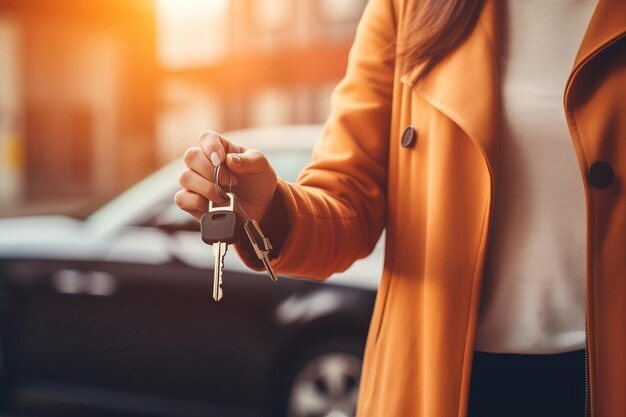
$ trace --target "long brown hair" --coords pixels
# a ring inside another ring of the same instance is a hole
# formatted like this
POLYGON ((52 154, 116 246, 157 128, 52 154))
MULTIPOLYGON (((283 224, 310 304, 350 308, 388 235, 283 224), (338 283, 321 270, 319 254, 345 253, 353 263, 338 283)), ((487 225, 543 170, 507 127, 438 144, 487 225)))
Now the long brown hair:
POLYGON ((398 37, 397 52, 405 70, 409 70, 420 64, 424 64, 418 78, 420 78, 430 71, 443 57, 457 47, 468 35, 474 27, 483 4, 485 0, 409 0, 407 4, 406 19, 403 23, 398 37))

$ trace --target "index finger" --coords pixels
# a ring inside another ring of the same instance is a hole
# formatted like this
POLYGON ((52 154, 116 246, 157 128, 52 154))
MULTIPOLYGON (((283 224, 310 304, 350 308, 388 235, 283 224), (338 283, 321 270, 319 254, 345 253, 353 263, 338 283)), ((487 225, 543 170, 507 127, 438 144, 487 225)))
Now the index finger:
POLYGON ((216 132, 210 130, 206 130, 200 135, 199 144, 203 152, 210 161, 215 166, 225 162, 226 156, 229 153, 241 153, 245 151, 245 148, 225 138, 216 132))

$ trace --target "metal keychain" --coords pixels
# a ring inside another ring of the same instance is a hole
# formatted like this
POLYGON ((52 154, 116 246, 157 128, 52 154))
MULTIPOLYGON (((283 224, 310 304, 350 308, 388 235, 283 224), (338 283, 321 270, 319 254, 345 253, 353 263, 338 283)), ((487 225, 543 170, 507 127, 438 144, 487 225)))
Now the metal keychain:
POLYGON ((269 239, 264 234, 256 220, 250 218, 244 209, 238 197, 232 191, 232 181, 231 174, 227 167, 223 167, 228 175, 228 192, 224 192, 221 185, 219 185, 219 176, 223 164, 218 164, 214 169, 214 183, 216 191, 221 198, 228 201, 230 195, 235 196, 235 200, 240 213, 244 219, 243 228, 253 248, 258 259, 262 262, 272 281, 277 281, 277 276, 271 265, 269 257, 269 251, 273 248, 269 239))

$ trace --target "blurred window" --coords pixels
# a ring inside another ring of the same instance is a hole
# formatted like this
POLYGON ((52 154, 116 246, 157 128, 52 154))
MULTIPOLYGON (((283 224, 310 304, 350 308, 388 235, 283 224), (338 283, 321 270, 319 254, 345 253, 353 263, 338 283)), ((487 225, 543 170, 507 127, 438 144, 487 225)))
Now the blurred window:
POLYGON ((197 145, 198 137, 201 132, 208 129, 219 131, 223 130, 223 105, 218 96, 211 91, 205 84, 176 78, 168 78, 161 85, 161 91, 162 105, 158 113, 156 127, 156 132, 158 148, 158 155, 160 162, 165 162, 181 156, 187 148, 197 145))
POLYGON ((344 22, 352 22, 357 21, 362 12, 366 1, 363 0, 343 0, 339 1, 333 0, 320 0, 319 2, 321 7, 322 15, 330 21, 339 23, 344 22))
POLYGON ((311 162, 311 151, 290 151, 286 150, 284 151, 279 151, 265 152, 265 153, 279 177, 290 182, 295 182, 302 169, 311 162))
POLYGON ((0 206, 14 204, 20 200, 23 176, 23 159, 24 143, 21 128, 21 88, 22 74, 20 70, 20 33, 18 23, 10 18, 0 17, 0 66, 0 179, 0 206))
POLYGON ((273 31, 283 29, 290 23, 293 12, 293 6, 294 4, 292 0, 254 0, 254 17, 255 23, 259 29, 266 31, 273 31))
POLYGON ((199 231, 200 229, 199 222, 186 212, 180 209, 176 204, 172 203, 172 199, 168 199, 167 201, 163 201, 159 206, 156 214, 140 226, 145 227, 156 227, 170 232, 189 231, 199 231))
MULTIPOLYGON (((176 206, 171 195, 168 194, 167 198, 156 204, 152 211, 155 214, 141 224, 142 227, 153 227, 160 228, 169 232, 186 231, 199 231, 199 223, 191 216, 176 206)), ((279 177, 290 182, 294 182, 302 169, 311 161, 311 151, 300 151, 286 150, 284 151, 277 151, 265 152, 276 172, 279 177)))
POLYGON ((3 59, 0 59, 0 91, 3 91, 0 95, 0 110, 4 111, 11 110, 17 110, 21 105, 20 101, 22 93, 21 90, 20 55, 20 34, 19 27, 17 22, 6 17, 0 16, 0 55, 3 59))
POLYGON ((327 41, 344 41, 348 39, 353 38, 357 24, 365 6, 367 0, 343 0, 339 1, 329 0, 319 0, 320 13, 325 22, 324 29, 320 32, 327 41))
POLYGON ((267 126, 287 124, 292 121, 292 101, 288 91, 283 89, 272 88, 263 90, 252 97, 250 109, 250 126, 267 126))
POLYGON ((230 4, 230 0, 157 0, 156 7, 157 13, 158 53, 161 63, 168 68, 175 68, 190 67, 210 64, 223 59, 227 53, 229 45, 228 33, 228 12, 230 4))
POLYGON ((319 87, 316 92, 315 99, 315 103, 314 122, 319 123, 323 123, 328 117, 330 113, 331 109, 331 104, 332 94, 336 87, 336 83, 328 83, 319 87))

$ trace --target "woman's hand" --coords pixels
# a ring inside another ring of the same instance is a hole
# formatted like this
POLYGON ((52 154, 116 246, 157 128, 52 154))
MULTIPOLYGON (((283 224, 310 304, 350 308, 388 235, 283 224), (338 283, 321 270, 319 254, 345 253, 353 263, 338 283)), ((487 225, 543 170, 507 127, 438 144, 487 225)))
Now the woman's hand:
MULTIPOLYGON (((277 176, 266 157, 260 151, 247 149, 234 143, 212 131, 206 131, 200 136, 199 147, 191 147, 185 153, 183 158, 187 168, 180 174, 179 181, 183 189, 176 194, 175 201, 178 206, 199 220, 203 214, 207 212, 209 199, 217 204, 223 204, 224 200, 217 193, 214 183, 214 167, 219 164, 225 164, 231 174, 232 190, 248 215, 255 220, 260 221, 271 201, 277 185, 277 176)), ((220 185, 227 191, 228 181, 228 175, 223 170, 219 176, 220 185)))

